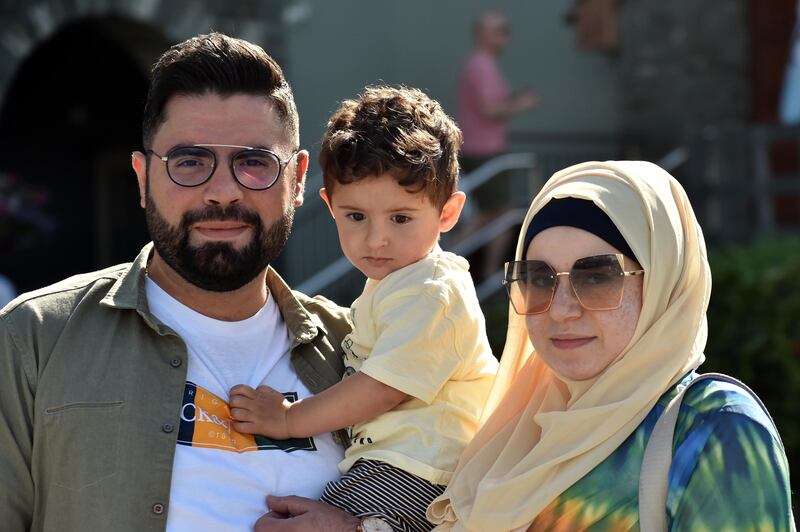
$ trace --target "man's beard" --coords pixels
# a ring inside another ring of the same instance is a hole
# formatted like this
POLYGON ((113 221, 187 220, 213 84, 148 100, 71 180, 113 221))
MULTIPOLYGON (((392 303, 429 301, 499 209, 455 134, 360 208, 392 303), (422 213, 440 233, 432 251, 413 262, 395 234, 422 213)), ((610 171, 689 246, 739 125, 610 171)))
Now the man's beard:
POLYGON ((265 230, 260 217, 256 212, 236 204, 225 207, 214 205, 184 213, 178 226, 173 226, 161 215, 148 191, 146 198, 146 219, 149 232, 158 253, 169 266, 188 282, 204 290, 219 292, 233 291, 242 287, 254 279, 279 255, 287 240, 293 223, 294 209, 292 201, 278 220, 265 230), (238 221, 249 225, 253 232, 252 240, 243 248, 237 249, 228 242, 209 242, 196 247, 190 245, 190 228, 193 224, 207 220, 222 221, 238 221))

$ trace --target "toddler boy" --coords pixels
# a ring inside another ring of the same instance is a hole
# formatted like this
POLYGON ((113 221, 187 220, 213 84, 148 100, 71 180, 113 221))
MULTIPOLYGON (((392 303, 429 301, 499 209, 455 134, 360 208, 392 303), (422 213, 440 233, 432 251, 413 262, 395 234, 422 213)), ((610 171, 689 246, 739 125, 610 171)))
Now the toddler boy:
POLYGON ((367 278, 363 293, 350 308, 354 329, 344 340, 346 376, 339 384, 305 400, 289 404, 279 392, 263 386, 257 390, 241 385, 231 389, 231 404, 236 430, 276 438, 305 437, 352 426, 352 440, 339 467, 344 477, 328 485, 321 499, 356 516, 378 516, 397 530, 429 530, 433 527, 425 518, 425 509, 450 480, 461 452, 477 431, 481 412, 498 366, 485 335, 485 324, 465 259, 438 248, 439 235, 455 226, 466 198, 457 188, 460 131, 441 106, 416 88, 369 87, 355 100, 346 100, 331 118, 323 138, 320 157, 325 187, 320 192, 334 218, 344 254, 367 278))

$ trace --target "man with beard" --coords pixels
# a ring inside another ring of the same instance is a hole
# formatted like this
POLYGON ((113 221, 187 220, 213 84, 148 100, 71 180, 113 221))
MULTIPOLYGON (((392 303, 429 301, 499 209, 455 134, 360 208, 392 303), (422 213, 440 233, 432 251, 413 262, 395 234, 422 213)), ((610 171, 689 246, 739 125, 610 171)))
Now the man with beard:
POLYGON ((134 152, 132 160, 152 240, 132 263, 74 277, 16 299, 0 315, 0 522, 4 531, 39 530, 81 531, 88 530, 246 530, 266 511, 265 495, 294 493, 317 498, 327 482, 335 478, 343 450, 331 434, 281 441, 238 433, 232 429, 227 392, 238 383, 287 389, 287 401, 300 400, 337 382, 342 372, 339 343, 350 328, 345 312, 332 304, 291 291, 269 264, 282 249, 290 232, 294 209, 302 204, 308 153, 299 148, 298 118, 291 91, 278 65, 258 46, 217 33, 193 38, 168 50, 154 66, 143 122, 143 152, 134 152))

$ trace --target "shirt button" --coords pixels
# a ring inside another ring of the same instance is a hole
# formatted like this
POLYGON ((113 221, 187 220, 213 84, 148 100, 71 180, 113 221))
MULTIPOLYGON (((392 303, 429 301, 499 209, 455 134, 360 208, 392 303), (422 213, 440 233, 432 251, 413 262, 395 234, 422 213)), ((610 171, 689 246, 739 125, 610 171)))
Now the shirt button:
POLYGON ((173 432, 174 428, 174 426, 173 425, 169 423, 166 423, 162 425, 162 431, 166 433, 170 433, 173 432))
POLYGON ((170 360, 170 364, 173 368, 177 368, 181 366, 182 364, 182 360, 179 358, 175 357, 170 360))
POLYGON ((152 512, 157 515, 161 515, 165 512, 165 508, 164 504, 160 503, 154 503, 152 507, 152 512))

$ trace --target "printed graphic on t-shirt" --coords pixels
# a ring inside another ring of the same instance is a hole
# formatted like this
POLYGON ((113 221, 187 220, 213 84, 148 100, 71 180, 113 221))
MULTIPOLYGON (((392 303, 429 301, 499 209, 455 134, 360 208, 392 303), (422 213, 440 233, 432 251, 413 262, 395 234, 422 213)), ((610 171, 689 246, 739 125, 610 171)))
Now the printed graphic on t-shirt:
POLYGON ((363 360, 353 349, 354 342, 351 335, 347 335, 342 343, 343 361, 345 365, 345 375, 349 376, 356 372, 360 368, 363 363, 363 360))
MULTIPOLYGON (((300 450, 317 451, 313 438, 293 438, 285 440, 275 440, 259 435, 242 434, 233 429, 230 408, 225 400, 192 382, 187 381, 185 387, 178 440, 178 444, 204 448, 209 448, 240 453, 252 451, 271 450, 278 450, 289 452, 300 450)), ((298 400, 296 391, 283 394, 291 402, 298 400)))

